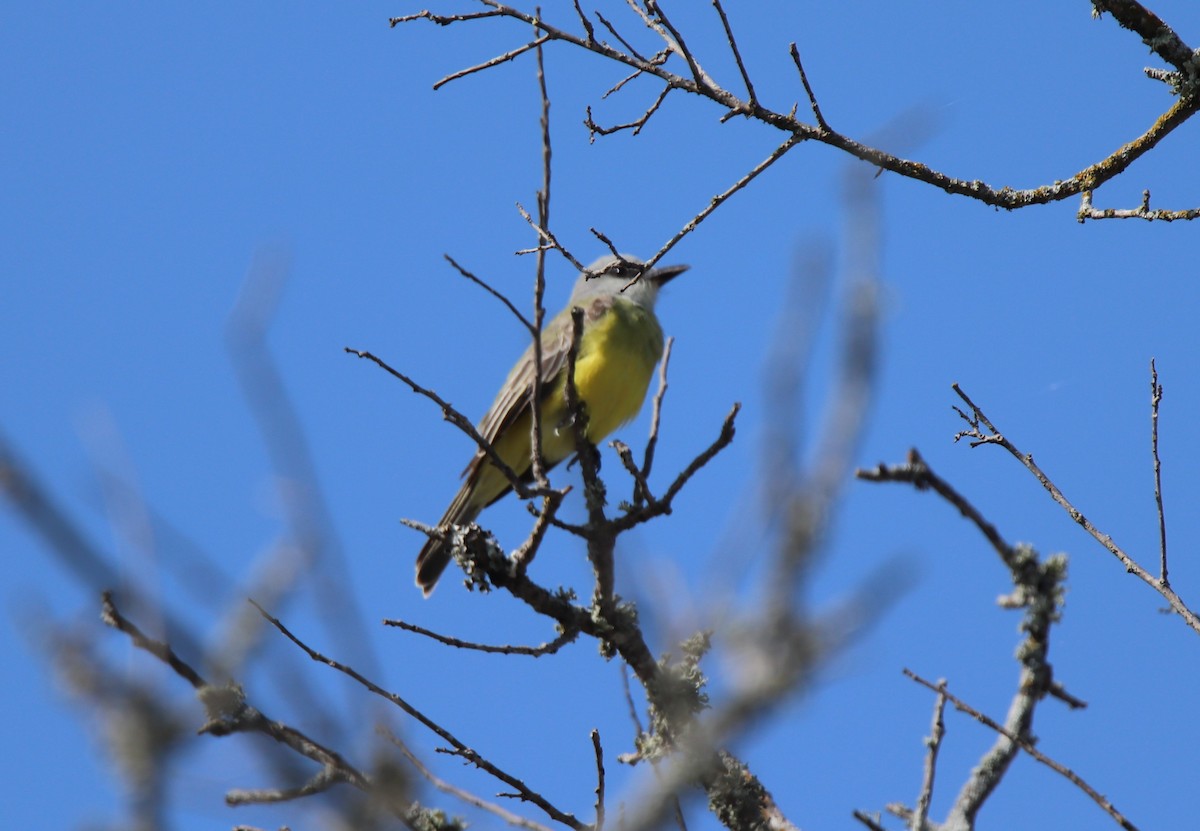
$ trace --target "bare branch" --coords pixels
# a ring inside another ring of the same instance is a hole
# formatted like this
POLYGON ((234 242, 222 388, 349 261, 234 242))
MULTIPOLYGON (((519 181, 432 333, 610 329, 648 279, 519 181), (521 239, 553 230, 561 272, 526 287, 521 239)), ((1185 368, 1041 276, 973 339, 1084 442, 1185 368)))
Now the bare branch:
POLYGON ((472 438, 491 463, 503 473, 511 486, 521 499, 548 495, 542 488, 529 488, 495 450, 489 442, 480 435, 470 420, 433 391, 418 384, 408 376, 398 371, 370 352, 344 347, 346 353, 372 362, 408 386, 412 391, 429 399, 441 408, 444 419, 450 422, 467 435, 472 438))
POLYGON ((1190 69, 1195 70, 1197 63, 1197 56, 1172 29, 1153 13, 1134 0, 1092 0, 1094 12, 1098 15, 1109 12, 1122 27, 1135 32, 1141 36, 1144 44, 1161 57, 1164 61, 1173 65, 1183 74, 1190 69))
MULTIPOLYGON (((531 469, 534 480, 542 487, 548 487, 542 443, 541 405, 544 386, 542 348, 542 328, 544 323, 545 261, 545 248, 539 245, 536 251, 534 299, 535 325, 531 332, 533 340, 534 378, 530 391, 531 433, 531 469)), ((542 186, 536 196, 539 215, 538 227, 548 229, 550 220, 551 174, 552 150, 549 123, 550 104, 544 69, 543 51, 539 43, 536 52, 537 76, 541 105, 540 119, 542 156, 542 186)), ((534 554, 540 537, 537 526, 544 533, 545 522, 539 522, 526 544, 519 552, 517 562, 521 568, 527 567, 534 554)), ((557 509, 557 500, 553 504, 548 496, 543 506, 543 516, 552 515, 557 509)))
POLYGON ((1179 220, 1187 221, 1200 218, 1200 208, 1172 210, 1159 209, 1151 210, 1149 206, 1150 200, 1150 190, 1144 190, 1142 201, 1139 207, 1134 209, 1098 209, 1093 207, 1092 190, 1087 190, 1082 193, 1080 207, 1077 213, 1077 219, 1081 224, 1088 220, 1119 219, 1128 219, 1133 218, 1154 221, 1172 222, 1179 220))
POLYGON ((830 129, 822 114, 814 92, 810 84, 801 60, 796 43, 792 42, 789 46, 789 52, 798 71, 801 81, 809 100, 810 106, 819 126, 824 130, 829 131, 830 129))
POLYGON ((971 410, 971 416, 958 409, 959 414, 971 427, 956 435, 956 439, 970 437, 972 448, 984 444, 998 444, 1024 465, 1070 517, 1119 560, 1127 572, 1133 574, 1164 597, 1174 611, 1180 615, 1188 626, 1200 634, 1200 616, 1191 610, 1176 592, 1141 566, 1108 535, 1095 526, 1084 514, 1075 507, 1034 461, 1032 455, 1021 452, 1014 444, 1001 434, 983 412, 958 385, 954 384, 952 388, 971 410))
POLYGON ((638 135, 649 120, 659 109, 672 87, 664 87, 657 97, 640 117, 630 122, 620 123, 606 128, 594 121, 590 104, 586 109, 586 116, 584 122, 589 131, 589 141, 594 143, 596 135, 609 135, 625 130, 631 130, 633 135, 638 135))
POLYGON ((945 731, 944 718, 944 711, 947 700, 945 679, 939 679, 936 688, 938 692, 933 714, 930 735, 926 741, 927 748, 922 785, 916 804, 916 809, 910 825, 911 831, 924 831, 933 791, 938 754, 945 731))
POLYGON ((503 770, 464 743, 397 694, 382 688, 349 666, 327 657, 310 647, 296 636, 276 618, 255 604, 262 616, 283 635, 307 654, 313 661, 324 664, 354 680, 366 689, 392 703, 448 743, 452 748, 451 752, 515 789, 524 800, 531 802, 556 821, 578 831, 587 831, 587 827, 572 815, 560 810, 539 793, 531 789, 521 780, 503 770))
POLYGON ((655 516, 671 512, 671 502, 692 477, 721 451, 731 443, 735 434, 735 419, 741 407, 741 403, 735 403, 727 415, 717 439, 696 457, 692 461, 676 478, 668 488, 663 497, 613 520, 615 530, 622 531, 647 521, 655 516))
POLYGON ((1066 778, 1087 795, 1123 828, 1127 831, 1137 831, 1136 827, 1116 809, 1112 803, 1071 770, 1042 753, 1024 736, 1015 734, 1005 727, 947 691, 944 680, 934 684, 906 668, 902 672, 912 680, 938 694, 940 700, 949 700, 957 710, 970 716, 1015 744, 1033 758, 1066 778))
POLYGON ((377 731, 394 745, 419 774, 433 785, 437 790, 455 797, 467 804, 488 812, 501 819, 510 825, 534 831, 550 831, 549 827, 517 815, 498 805, 487 801, 476 795, 449 783, 433 774, 425 764, 393 733, 385 728, 381 727, 377 731))
POLYGON ((449 646, 488 653, 511 655, 523 655, 537 657, 556 653, 563 646, 576 640, 580 634, 578 630, 566 630, 552 641, 533 647, 510 645, 491 645, 472 642, 440 634, 426 628, 397 619, 384 618, 383 624, 419 634, 449 646))
POLYGON ((698 213, 659 249, 644 265, 649 269, 683 238, 695 230, 698 225, 710 215, 731 196, 748 185, 751 181, 777 161, 803 139, 794 135, 782 143, 765 159, 723 192, 713 197, 708 205, 698 213))
POLYGON ((712 4, 719 15, 732 53, 747 90, 748 98, 747 102, 751 110, 758 105, 753 84, 746 69, 727 16, 720 0, 712 0, 712 4))
POLYGON ((165 642, 149 638, 134 624, 123 616, 115 605, 112 593, 107 591, 102 594, 102 604, 101 619, 105 624, 118 630, 129 636, 134 646, 151 654, 167 665, 178 675, 196 689, 206 686, 207 682, 187 663, 178 657, 172 648, 165 642))
POLYGON ((1161 483, 1161 465, 1158 446, 1158 429, 1159 409, 1163 394, 1163 387, 1159 384, 1155 361, 1152 357, 1150 364, 1151 378, 1151 434, 1152 454, 1155 486, 1154 490, 1159 527, 1160 547, 1160 567, 1159 584, 1169 588, 1166 528, 1161 483))
POLYGON ((530 50, 538 48, 551 38, 547 35, 542 35, 535 40, 476 65, 458 71, 444 77, 433 85, 433 89, 436 90, 449 83, 467 76, 493 67, 509 61, 530 50))
POLYGON ((669 336, 666 340, 658 374, 658 387, 652 403, 652 413, 650 429, 644 453, 641 475, 643 479, 648 481, 654 459, 660 427, 662 406, 668 386, 667 378, 670 359, 675 337, 669 336))
POLYGON ((599 731, 594 728, 590 734, 594 752, 597 777, 597 784, 595 789, 596 799, 595 806, 596 818, 593 828, 597 831, 603 831, 606 811, 605 806, 605 772, 602 746, 599 731))
POLYGON ((280 796, 281 791, 233 791, 227 797, 227 801, 276 801, 322 790, 335 782, 345 782, 362 791, 371 789, 368 778, 352 766, 339 754, 283 723, 270 719, 260 711, 248 705, 240 686, 234 684, 212 685, 177 656, 168 644, 147 637, 138 626, 124 617, 116 606, 109 593, 105 593, 102 604, 102 621, 128 635, 134 645, 159 659, 192 685, 205 708, 209 719, 199 732, 222 736, 240 732, 260 732, 321 765, 321 770, 310 783, 289 796, 280 796))
POLYGON ((501 302, 520 322, 531 334, 536 334, 536 326, 529 321, 505 295, 477 276, 463 267, 450 254, 443 254, 444 259, 465 278, 479 286, 501 302))
POLYGON ((719 86, 700 66, 695 54, 687 48, 678 29, 664 16, 658 3, 647 2, 648 13, 631 0, 630 7, 688 64, 692 77, 681 76, 637 53, 601 15, 597 17, 629 51, 625 53, 595 39, 589 29, 586 39, 548 23, 539 17, 492 0, 480 0, 493 11, 478 15, 438 16, 428 12, 395 19, 394 23, 423 18, 444 25, 495 17, 510 18, 535 27, 543 36, 587 51, 659 79, 668 88, 679 89, 710 99, 728 112, 745 113, 788 134, 791 141, 817 140, 882 169, 997 207, 1015 209, 1063 200, 1093 189, 1118 176, 1200 109, 1200 93, 1196 93, 1197 60, 1184 42, 1158 19, 1132 0, 1093 0, 1095 10, 1110 13, 1124 26, 1138 32, 1157 53, 1178 68, 1177 101, 1153 122, 1141 135, 1073 175, 1056 177, 1052 183, 1027 189, 991 186, 982 181, 953 178, 921 163, 904 159, 829 129, 818 114, 817 126, 804 124, 791 113, 776 112, 742 99, 719 86))

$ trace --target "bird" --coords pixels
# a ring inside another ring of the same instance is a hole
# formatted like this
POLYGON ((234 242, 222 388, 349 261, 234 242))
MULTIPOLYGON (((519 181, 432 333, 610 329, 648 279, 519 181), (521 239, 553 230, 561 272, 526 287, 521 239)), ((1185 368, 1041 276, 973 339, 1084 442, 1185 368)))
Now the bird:
MULTIPOLYGON (((544 325, 540 336, 542 381, 539 415, 543 463, 547 470, 573 454, 577 448, 566 396, 567 361, 574 334, 572 308, 582 309, 582 329, 576 359, 574 381, 579 400, 587 407, 586 440, 594 445, 639 414, 655 367, 663 354, 664 336, 654 310, 660 288, 690 267, 679 265, 646 270, 643 261, 626 254, 602 256, 579 275, 565 308, 544 325)), ((532 480, 532 417, 530 402, 535 377, 534 350, 532 342, 510 371, 493 402, 477 426, 478 433, 520 479, 532 480)), ((513 489, 505 474, 479 448, 462 473, 463 484, 442 517, 437 529, 473 522, 482 511, 513 489)), ((451 559, 451 548, 443 534, 430 535, 416 559, 416 584, 428 598, 451 559)))

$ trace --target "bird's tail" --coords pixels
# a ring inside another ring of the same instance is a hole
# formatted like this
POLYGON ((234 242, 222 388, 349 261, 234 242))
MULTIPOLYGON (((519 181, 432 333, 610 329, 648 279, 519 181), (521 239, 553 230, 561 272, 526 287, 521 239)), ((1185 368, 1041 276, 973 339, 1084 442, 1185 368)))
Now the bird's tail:
MULTIPOLYGON (((440 577, 450 562, 451 550, 447 542, 435 537, 430 537, 420 551, 416 561, 416 584, 427 598, 432 593, 440 577)), ((468 481, 455 497, 439 524, 439 528, 444 530, 448 525, 461 525, 474 521, 483 507, 472 504, 471 497, 475 489, 472 482, 468 481)))

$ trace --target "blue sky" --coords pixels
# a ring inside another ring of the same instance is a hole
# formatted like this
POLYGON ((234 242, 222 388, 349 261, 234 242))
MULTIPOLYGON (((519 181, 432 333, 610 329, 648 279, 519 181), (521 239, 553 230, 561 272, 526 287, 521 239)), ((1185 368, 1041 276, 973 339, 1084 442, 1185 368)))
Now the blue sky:
MULTIPOLYGON (((461 654, 376 624, 394 616, 468 639, 535 644, 554 632, 500 595, 478 598, 448 580, 428 602, 410 585, 419 539, 398 518, 438 519, 473 448, 434 408, 342 347, 367 348, 441 393, 473 418, 481 414, 525 340, 497 302, 455 275, 441 258, 447 252, 523 304, 531 298, 530 232, 513 205, 532 207, 539 181, 538 104, 531 56, 432 92, 437 78, 524 42, 517 26, 387 26, 407 5, 266 4, 194 8, 118 3, 88 14, 66 4, 13 7, 0 34, 4 222, 0 224, 0 430, 121 573, 148 588, 203 638, 217 640, 270 563, 284 525, 280 484, 230 358, 224 331, 248 271, 278 267, 288 276, 267 340, 310 451, 340 553, 320 566, 343 579, 355 601, 344 605, 320 577, 275 610, 316 648, 347 657, 579 814, 590 815, 592 726, 612 756, 631 748, 618 671, 585 642, 539 661, 461 654), (103 484, 114 473, 134 489, 130 500, 103 484)), ((1141 828, 1172 827, 1193 816, 1195 635, 1054 506, 1031 477, 999 450, 953 444, 957 381, 1098 525, 1149 566, 1159 548, 1149 461, 1149 360, 1155 356, 1166 392, 1160 424, 1173 582, 1188 599, 1200 575, 1187 553, 1197 534, 1195 469, 1200 443, 1189 416, 1198 410, 1196 230, 1191 224, 1075 223, 1076 201, 1006 213, 887 174, 878 180, 883 219, 881 361, 878 390, 858 462, 901 461, 910 445, 981 507, 1007 538, 1070 554, 1069 596, 1050 654, 1059 677, 1090 709, 1042 704, 1036 726, 1041 749, 1087 778, 1141 828)), ((1110 19, 1091 20, 1089 4, 926 4, 920 13, 872 4, 764 3, 728 10, 763 101, 780 110, 803 98, 786 49, 795 40, 832 126, 953 175, 1021 188, 1066 178, 1135 137, 1171 104, 1165 88, 1140 71, 1158 60, 1110 19)), ((849 485, 808 597, 816 610, 832 608, 884 564, 900 561, 911 579, 902 595, 800 696, 736 747, 796 822, 807 828, 851 827, 850 811, 915 799, 932 698, 900 675, 906 665, 1001 718, 1016 680, 1017 616, 992 602, 1010 587, 998 560, 948 506, 899 486, 849 485)), ((717 212, 666 258, 693 265, 660 299, 660 320, 676 341, 657 465, 659 486, 713 438, 732 401, 743 402, 737 442, 686 489, 672 515, 627 537, 618 564, 621 591, 640 598, 659 651, 704 619, 732 559, 750 574, 732 594, 747 601, 762 541, 754 483, 765 449, 764 357, 785 308, 790 268, 802 253, 822 245, 844 264, 843 155, 802 145, 717 212)), ((657 91, 644 79, 601 102, 620 70, 561 48, 546 52, 555 145, 554 227, 584 261, 604 252, 587 230, 596 226, 629 252, 649 253, 780 141, 767 127, 730 120, 706 102, 673 94, 644 133, 587 141, 584 106, 609 123, 636 117, 657 91)), ((56 677, 43 642, 58 626, 80 635, 114 666, 155 687, 193 730, 202 718, 184 683, 98 625, 97 587, 84 585, 9 511, 2 511, 0 545, 9 557, 0 645, 8 669, 0 741, 10 748, 5 815, 15 827, 93 827, 122 818, 121 792, 96 730, 56 677)), ((338 719, 357 728, 346 750, 368 767, 375 720, 386 719, 422 752, 434 746, 428 735, 268 634, 243 680, 254 703, 319 735, 338 719), (296 686, 332 701, 333 713, 298 705, 296 686)), ((226 790, 277 784, 248 739, 210 739, 173 763, 172 828, 295 823, 311 806, 228 809, 226 790)), ((1022 757, 982 817, 983 827, 1103 827, 1106 817, 1056 775, 1022 757)), ((1200 202, 1199 125, 1187 123, 1095 196, 1098 206, 1134 207, 1147 187, 1156 207, 1188 208, 1200 202)), ((939 817, 992 735, 952 714, 932 814, 939 817)), ((676 14, 711 73, 740 89, 708 5, 676 14)), ((838 313, 823 311, 803 410, 815 419, 829 387, 838 313)), ((535 578, 585 587, 583 551, 559 537, 539 556, 535 578)), ((508 499, 483 516, 509 547, 527 526, 520 505, 508 499)), ((1200 8, 1166 1, 1154 7, 1192 45, 1200 41, 1200 8)), ((567 263, 552 261, 547 306, 558 308, 575 278, 567 263)), ((430 753, 439 773, 489 795, 496 785, 430 753)), ((645 415, 618 435, 640 446, 645 415)), ((425 799, 471 817, 470 811, 431 793, 425 799)), ((635 778, 614 770, 615 792, 635 778)))

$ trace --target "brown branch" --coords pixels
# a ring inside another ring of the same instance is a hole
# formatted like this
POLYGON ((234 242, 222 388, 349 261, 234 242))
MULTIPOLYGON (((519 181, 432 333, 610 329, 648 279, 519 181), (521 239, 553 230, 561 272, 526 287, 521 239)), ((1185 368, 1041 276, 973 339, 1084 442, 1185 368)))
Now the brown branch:
MULTIPOLYGON (((819 122, 816 126, 799 121, 793 113, 777 112, 738 97, 716 84, 700 67, 695 55, 685 47, 676 29, 662 15, 656 2, 647 6, 658 13, 657 22, 633 3, 634 10, 688 63, 693 78, 682 77, 636 53, 603 18, 599 18, 629 51, 624 52, 589 36, 584 38, 554 26, 539 17, 492 0, 479 0, 492 11, 478 15, 440 16, 427 12, 394 19, 393 24, 423 18, 444 25, 463 21, 506 17, 535 27, 550 40, 563 42, 657 78, 667 86, 707 98, 729 111, 743 113, 787 133, 791 142, 814 140, 829 145, 879 168, 937 187, 951 194, 965 196, 1003 209, 1016 209, 1063 200, 1095 188, 1123 173, 1132 163, 1155 147, 1162 139, 1200 110, 1200 94, 1194 93, 1194 80, 1181 86, 1178 100, 1138 137, 1122 145, 1107 156, 1070 176, 1059 176, 1051 184, 1025 189, 992 186, 979 180, 957 179, 918 162, 903 159, 831 130, 819 122)), ((1187 79, 1196 72, 1191 50, 1170 29, 1136 3, 1125 0, 1093 0, 1095 8, 1113 14, 1120 24, 1139 32, 1160 55, 1180 69, 1181 77, 1187 79)))
POLYGON ((868 482, 896 482, 912 484, 917 490, 931 489, 954 507, 974 525, 1006 563, 1012 562, 1015 550, 1006 542, 992 523, 985 519, 978 509, 947 482, 930 469, 916 448, 911 448, 905 465, 879 465, 872 469, 859 469, 855 477, 868 482))
POLYGON ((668 386, 667 378, 669 363, 674 342, 674 336, 669 336, 666 340, 658 374, 658 387, 652 402, 652 414, 649 434, 644 452, 643 461, 640 473, 643 480, 648 481, 654 459, 660 427, 662 406, 668 386))

